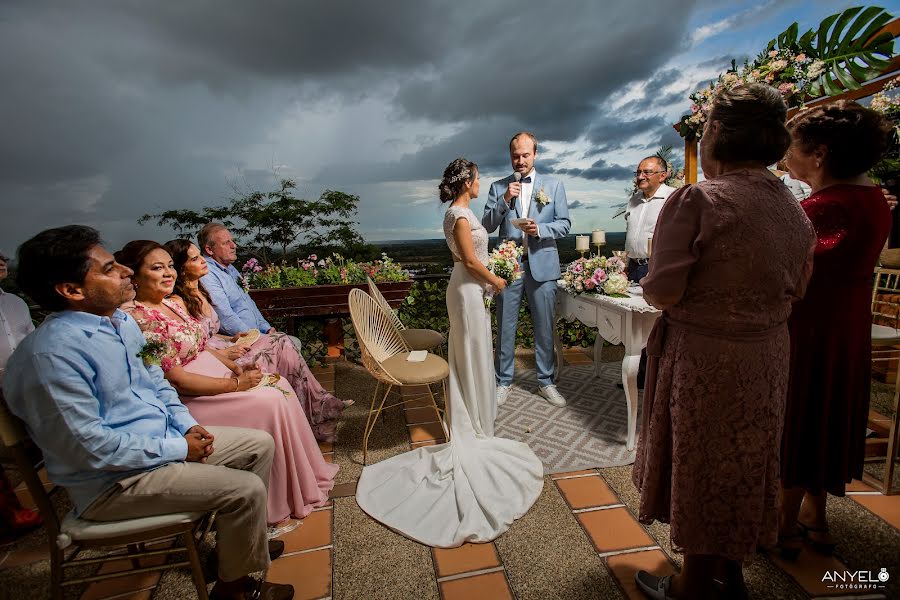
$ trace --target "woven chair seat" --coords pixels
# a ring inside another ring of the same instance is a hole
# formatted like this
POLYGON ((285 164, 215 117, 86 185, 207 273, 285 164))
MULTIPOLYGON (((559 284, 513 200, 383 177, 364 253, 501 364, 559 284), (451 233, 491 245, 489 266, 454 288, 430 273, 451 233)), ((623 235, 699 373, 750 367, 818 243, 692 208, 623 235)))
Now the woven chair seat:
POLYGON ((404 385, 417 385, 437 382, 449 376, 449 366, 446 360, 433 354, 429 353, 423 362, 410 362, 406 360, 410 353, 399 353, 383 361, 382 366, 385 371, 404 385))
POLYGON ((444 335, 437 331, 428 329, 406 329, 399 332, 403 339, 412 350, 431 350, 443 344, 444 340, 444 335))

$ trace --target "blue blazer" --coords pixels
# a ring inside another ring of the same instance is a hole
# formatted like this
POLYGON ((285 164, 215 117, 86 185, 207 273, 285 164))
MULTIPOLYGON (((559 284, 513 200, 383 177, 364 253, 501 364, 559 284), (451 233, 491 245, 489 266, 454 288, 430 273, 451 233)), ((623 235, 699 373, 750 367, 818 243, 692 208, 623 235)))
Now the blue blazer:
MULTIPOLYGON (((538 228, 538 237, 530 236, 528 242, 528 267, 534 280, 540 282, 560 279, 561 275, 559 256, 555 240, 567 236, 571 226, 565 190, 562 183, 554 178, 536 173, 532 188, 532 195, 528 217, 536 221, 538 228), (551 201, 544 206, 536 200, 536 195, 542 188, 551 201)), ((482 220, 483 225, 490 234, 499 228, 499 237, 503 240, 512 239, 521 244, 524 233, 509 222, 513 219, 520 218, 521 202, 516 201, 514 210, 510 209, 503 197, 514 177, 511 175, 491 184, 482 220)))

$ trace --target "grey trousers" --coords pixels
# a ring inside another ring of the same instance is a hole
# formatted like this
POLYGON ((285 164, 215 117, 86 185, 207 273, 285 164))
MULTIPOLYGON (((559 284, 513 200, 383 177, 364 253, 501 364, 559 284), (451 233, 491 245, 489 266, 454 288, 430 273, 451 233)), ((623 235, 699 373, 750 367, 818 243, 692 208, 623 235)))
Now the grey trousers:
POLYGON ((109 521, 180 512, 217 511, 216 522, 220 580, 232 581, 248 574, 266 569, 269 565, 267 534, 267 485, 274 452, 274 441, 268 433, 251 429, 212 426, 206 428, 214 437, 213 452, 206 463, 188 462, 170 463, 162 467, 122 479, 105 492, 83 512, 83 519, 109 521))

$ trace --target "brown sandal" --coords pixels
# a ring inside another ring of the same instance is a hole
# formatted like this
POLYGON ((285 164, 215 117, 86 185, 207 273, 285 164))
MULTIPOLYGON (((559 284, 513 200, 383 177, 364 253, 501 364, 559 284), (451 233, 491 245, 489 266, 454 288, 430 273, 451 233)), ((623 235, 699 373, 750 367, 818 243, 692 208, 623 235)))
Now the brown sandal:
POLYGON ((803 546, 803 536, 799 531, 785 536, 779 536, 776 548, 779 555, 782 559, 793 562, 798 558, 803 546))
POLYGON ((832 541, 828 542, 824 542, 813 538, 810 534, 817 534, 822 536, 831 534, 828 527, 815 527, 806 525, 798 520, 797 524, 800 530, 800 533, 818 553, 829 556, 832 555, 836 547, 836 542, 832 541))

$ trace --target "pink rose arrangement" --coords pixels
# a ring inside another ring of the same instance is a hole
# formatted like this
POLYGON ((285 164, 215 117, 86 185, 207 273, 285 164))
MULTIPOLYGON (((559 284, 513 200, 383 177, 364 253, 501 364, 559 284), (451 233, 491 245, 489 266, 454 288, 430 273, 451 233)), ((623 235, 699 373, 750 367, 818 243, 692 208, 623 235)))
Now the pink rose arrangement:
POLYGON ((620 258, 615 256, 611 257, 596 256, 587 258, 579 258, 568 265, 561 279, 562 287, 567 291, 574 294, 591 293, 619 296, 625 295, 628 285, 628 280, 625 274, 625 262, 620 258))

